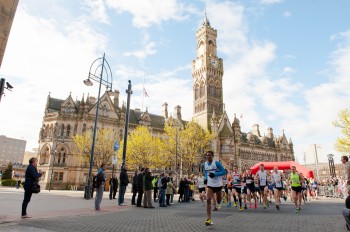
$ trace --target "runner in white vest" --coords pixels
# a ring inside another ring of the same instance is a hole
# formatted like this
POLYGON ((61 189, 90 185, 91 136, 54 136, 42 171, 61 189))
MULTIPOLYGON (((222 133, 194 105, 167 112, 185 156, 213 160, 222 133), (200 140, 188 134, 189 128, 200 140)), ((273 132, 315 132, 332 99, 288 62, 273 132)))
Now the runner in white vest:
POLYGON ((213 197, 214 193, 216 193, 216 199, 218 204, 220 204, 222 197, 222 192, 221 192, 223 184, 221 175, 222 176, 226 174, 226 172, 219 161, 213 160, 214 155, 213 151, 208 151, 206 155, 207 156, 207 160, 203 165, 203 167, 204 175, 207 180, 207 212, 208 218, 205 223, 207 227, 208 226, 212 225, 213 223, 211 219, 211 200, 213 197))

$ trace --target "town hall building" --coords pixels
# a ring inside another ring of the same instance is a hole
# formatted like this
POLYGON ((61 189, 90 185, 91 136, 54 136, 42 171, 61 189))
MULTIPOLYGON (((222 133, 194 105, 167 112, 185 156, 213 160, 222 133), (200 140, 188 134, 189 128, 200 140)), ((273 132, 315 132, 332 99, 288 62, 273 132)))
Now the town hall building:
MULTIPOLYGON (((222 83, 224 75, 223 59, 219 58, 217 54, 217 30, 211 27, 209 20, 205 17, 201 27, 196 33, 196 46, 197 56, 192 62, 193 94, 193 120, 206 130, 210 131, 213 135, 211 147, 215 154, 215 158, 222 162, 224 166, 229 167, 235 164, 242 169, 246 169, 261 161, 281 161, 294 160, 294 153, 292 140, 288 140, 284 132, 280 136, 275 135, 272 128, 268 128, 266 135, 262 136, 258 124, 254 124, 250 132, 241 131, 240 121, 236 116, 230 121, 224 108, 222 83)), ((73 136, 83 133, 88 130, 93 130, 97 104, 96 98, 91 96, 82 97, 81 100, 74 100, 71 95, 64 99, 57 99, 48 94, 44 114, 42 127, 39 134, 39 146, 38 163, 39 169, 43 171, 43 176, 40 183, 47 189, 50 184, 52 189, 81 189, 86 185, 88 173, 88 164, 83 165, 76 160, 73 155, 74 145, 73 136)), ((126 105, 119 102, 119 91, 107 92, 101 95, 97 128, 111 128, 119 137, 120 142, 123 138, 125 121, 126 117, 126 105)), ((182 119, 180 105, 175 106, 173 114, 169 116, 168 103, 163 103, 161 115, 153 114, 147 110, 143 112, 139 109, 131 109, 129 125, 130 132, 140 125, 147 126, 153 134, 163 134, 165 125, 170 121, 183 128, 187 122, 182 119)), ((193 167, 199 167, 205 156, 203 156, 193 167)), ((198 172, 199 168, 193 171, 198 172)))

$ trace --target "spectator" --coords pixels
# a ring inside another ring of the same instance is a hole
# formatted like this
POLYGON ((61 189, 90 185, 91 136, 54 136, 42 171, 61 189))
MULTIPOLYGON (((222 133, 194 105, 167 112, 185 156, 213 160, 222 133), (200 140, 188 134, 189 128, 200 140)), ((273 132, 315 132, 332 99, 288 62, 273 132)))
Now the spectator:
POLYGON ((349 232, 350 230, 350 194, 349 196, 350 192, 350 186, 347 186, 347 190, 348 196, 346 199, 345 203, 346 209, 345 207, 342 211, 344 217, 346 221, 346 227, 349 232))
POLYGON ((151 174, 151 172, 149 168, 145 168, 143 179, 144 193, 143 207, 146 208, 154 208, 152 204, 152 188, 153 190, 152 182, 153 178, 151 174))
POLYGON ((131 203, 132 205, 136 205, 136 201, 137 189, 136 182, 137 184, 137 179, 138 171, 135 171, 135 173, 132 180, 132 194, 133 192, 131 203))
MULTIPOLYGON (((101 182, 99 186, 98 185, 96 189, 95 206, 95 210, 100 210, 100 205, 102 200, 104 188, 105 183, 106 179, 105 172, 105 164, 102 164, 98 170, 98 172, 97 176, 101 175, 101 182)), ((99 180, 99 178, 96 179, 99 180)))
POLYGON ((27 208, 29 201, 30 203, 31 197, 33 192, 32 191, 33 186, 38 182, 38 178, 39 178, 43 175, 40 173, 38 173, 37 168, 37 158, 34 158, 34 157, 29 160, 29 165, 26 170, 25 177, 25 181, 23 185, 25 191, 24 194, 24 199, 22 205, 22 218, 29 218, 31 217, 27 215, 27 208))
POLYGON ((121 206, 125 206, 124 201, 124 197, 126 189, 127 186, 129 182, 127 172, 127 167, 125 164, 123 167, 122 165, 120 176, 120 186, 118 200, 118 205, 121 206))
POLYGON ((117 198, 115 197, 117 192, 118 186, 118 180, 115 176, 114 173, 113 175, 109 182, 110 186, 110 194, 109 196, 110 200, 115 199, 117 198))
POLYGON ((143 192, 143 182, 144 168, 141 168, 140 172, 137 176, 136 183, 137 194, 138 192, 136 207, 142 207, 141 202, 142 202, 143 192))
POLYGON ((347 186, 350 185, 350 165, 349 158, 346 156, 342 156, 341 159, 341 161, 344 165, 344 171, 345 177, 344 177, 347 182, 347 186))

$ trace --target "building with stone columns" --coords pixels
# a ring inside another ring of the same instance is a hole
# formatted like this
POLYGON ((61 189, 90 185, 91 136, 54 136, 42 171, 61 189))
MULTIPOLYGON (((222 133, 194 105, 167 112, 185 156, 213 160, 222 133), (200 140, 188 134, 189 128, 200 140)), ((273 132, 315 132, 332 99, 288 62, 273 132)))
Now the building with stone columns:
POLYGON ((205 129, 210 130, 214 137, 211 145, 217 159, 227 166, 237 165, 242 169, 249 168, 258 162, 263 161, 283 161, 294 160, 293 144, 290 138, 289 141, 284 132, 280 136, 274 135, 272 128, 268 128, 266 135, 262 136, 258 124, 254 124, 250 132, 242 132, 239 120, 235 115, 231 123, 224 108, 223 95, 223 80, 224 70, 223 59, 218 57, 217 52, 217 31, 210 24, 206 16, 201 27, 196 33, 196 52, 197 56, 192 62, 193 94, 194 101, 193 104, 193 119, 205 129))

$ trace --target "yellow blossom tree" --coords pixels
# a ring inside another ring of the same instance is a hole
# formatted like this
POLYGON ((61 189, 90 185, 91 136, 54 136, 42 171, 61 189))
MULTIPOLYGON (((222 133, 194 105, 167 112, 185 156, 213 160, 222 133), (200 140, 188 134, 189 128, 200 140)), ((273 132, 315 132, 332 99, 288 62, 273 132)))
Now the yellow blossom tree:
POLYGON ((333 125, 336 127, 340 128, 343 135, 342 137, 338 138, 335 144, 335 149, 340 152, 349 153, 350 151, 350 113, 348 109, 343 109, 338 115, 338 120, 333 122, 333 125))
MULTIPOLYGON (((95 143, 94 154, 94 166, 97 167, 101 165, 102 163, 107 164, 111 164, 112 157, 114 153, 113 145, 115 141, 117 141, 118 137, 112 130, 108 128, 109 129, 102 129, 97 131, 95 143)), ((89 162, 91 150, 92 142, 92 132, 86 131, 85 133, 74 136, 73 139, 75 147, 73 154, 76 159, 80 161, 80 164, 88 164, 89 162)))

